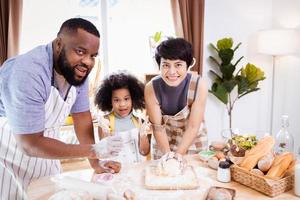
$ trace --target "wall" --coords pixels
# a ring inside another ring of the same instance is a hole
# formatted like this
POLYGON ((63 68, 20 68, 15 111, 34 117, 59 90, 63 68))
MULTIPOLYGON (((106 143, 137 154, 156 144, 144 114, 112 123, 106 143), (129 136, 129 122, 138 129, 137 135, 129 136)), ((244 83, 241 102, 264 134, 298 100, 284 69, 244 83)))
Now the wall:
MULTIPOLYGON (((300 92, 299 88, 300 82, 300 59, 299 55, 293 55, 289 56, 284 56, 278 57, 276 61, 275 72, 275 83, 274 104, 273 127, 274 132, 280 130, 280 118, 283 113, 289 115, 289 119, 290 125, 289 130, 293 135, 295 139, 295 149, 299 149, 300 137, 300 106, 299 102, 300 96, 300 92)), ((273 0, 273 28, 294 28, 300 31, 300 1, 296 0, 288 0, 284 1, 277 0, 273 0)), ((299 36, 300 39, 300 33, 299 36)))
MULTIPOLYGON (((256 42, 257 32, 262 29, 281 28, 300 28, 300 1, 294 0, 280 1, 282 0, 254 0, 250 1, 244 0, 227 0, 223 1, 213 0, 207 0, 205 4, 204 65, 205 66, 203 76, 208 79, 209 87, 211 86, 211 77, 207 71, 213 68, 208 58, 212 53, 208 46, 209 43, 216 43, 217 40, 224 37, 232 37, 236 43, 242 42, 242 45, 236 53, 236 59, 243 55, 245 57, 240 67, 244 66, 248 62, 253 63, 264 70, 266 78, 260 85, 261 90, 246 96, 237 101, 234 109, 233 118, 233 127, 239 128, 242 133, 252 133, 256 132, 262 135, 266 133, 271 133, 270 125, 271 115, 272 85, 273 61, 271 56, 263 55, 257 53, 256 42)), ((300 106, 297 101, 300 97, 300 92, 296 85, 300 85, 300 61, 299 57, 293 56, 276 58, 275 83, 273 118, 273 134, 276 134, 280 128, 280 116, 283 114, 288 114, 290 118, 290 131, 294 136, 296 145, 300 140, 300 123, 298 122, 300 118, 300 106)), ((209 139, 214 140, 220 137, 221 130, 228 128, 228 115, 227 117, 225 106, 212 95, 209 94, 206 110, 206 118, 209 134, 209 139)))
MULTIPOLYGON (((207 71, 214 68, 207 58, 213 54, 208 47, 209 43, 216 43, 217 40, 224 37, 232 37, 235 43, 242 42, 242 46, 236 51, 235 60, 243 55, 245 57, 238 66, 243 67, 248 62, 253 63, 262 68, 265 72, 266 79, 260 84, 261 90, 257 92, 247 95, 236 102, 233 113, 233 127, 239 128, 242 133, 252 133, 257 132, 261 133, 269 131, 271 109, 270 104, 271 98, 271 85, 273 79, 269 78, 272 74, 271 65, 266 63, 270 62, 270 58, 258 54, 256 50, 255 40, 257 32, 262 29, 270 28, 272 24, 272 0, 254 0, 250 1, 244 0, 227 0, 223 1, 213 0, 206 0, 205 5, 204 56, 204 71, 203 76, 207 78, 209 87, 211 86, 211 77, 207 71)), ((226 111, 225 106, 211 94, 209 94, 206 110, 206 118, 209 135, 209 139, 213 140, 220 137, 221 131, 229 127, 228 117, 226 111)))

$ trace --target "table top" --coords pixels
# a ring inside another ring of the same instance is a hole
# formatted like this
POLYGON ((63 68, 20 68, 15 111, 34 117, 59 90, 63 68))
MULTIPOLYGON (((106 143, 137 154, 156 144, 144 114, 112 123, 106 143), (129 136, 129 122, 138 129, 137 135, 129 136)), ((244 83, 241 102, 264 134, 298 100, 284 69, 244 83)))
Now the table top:
MULTIPOLYGON (((245 186, 233 181, 229 183, 223 183, 216 181, 216 171, 207 167, 206 164, 201 161, 198 156, 194 155, 195 156, 187 156, 188 163, 194 167, 200 186, 195 190, 147 190, 144 186, 144 167, 156 161, 147 161, 139 164, 123 165, 121 171, 117 174, 115 174, 112 180, 106 183, 95 183, 97 188, 98 185, 100 190, 105 186, 112 188, 117 193, 123 193, 126 189, 130 189, 136 193, 137 199, 151 199, 155 200, 164 199, 168 199, 173 200, 178 199, 182 200, 187 199, 191 200, 196 199, 204 199, 208 190, 212 186, 218 186, 235 189, 236 191, 236 195, 235 199, 255 199, 264 200, 271 199, 273 200, 300 199, 293 194, 293 189, 280 195, 272 198, 245 186)), ((82 170, 67 172, 51 177, 44 177, 36 180, 31 183, 28 189, 29 199, 36 200, 47 199, 56 192, 62 189, 53 180, 53 178, 66 178, 70 177, 79 180, 90 182, 95 179, 96 176, 91 168, 86 170, 82 170)))

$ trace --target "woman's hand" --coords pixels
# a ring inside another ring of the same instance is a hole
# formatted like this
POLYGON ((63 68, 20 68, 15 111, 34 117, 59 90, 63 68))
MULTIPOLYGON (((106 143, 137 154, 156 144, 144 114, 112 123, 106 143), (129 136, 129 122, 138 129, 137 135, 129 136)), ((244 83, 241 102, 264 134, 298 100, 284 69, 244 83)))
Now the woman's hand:
POLYGON ((152 129, 151 123, 149 122, 149 118, 147 115, 145 119, 143 123, 141 118, 139 118, 139 128, 140 126, 139 131, 140 137, 144 137, 150 134, 152 134, 153 130, 152 129))
POLYGON ((179 162, 180 170, 184 170, 187 164, 187 161, 184 159, 182 154, 176 152, 170 151, 165 154, 160 158, 159 163, 161 166, 165 166, 164 165, 168 160, 173 159, 177 160, 179 162))

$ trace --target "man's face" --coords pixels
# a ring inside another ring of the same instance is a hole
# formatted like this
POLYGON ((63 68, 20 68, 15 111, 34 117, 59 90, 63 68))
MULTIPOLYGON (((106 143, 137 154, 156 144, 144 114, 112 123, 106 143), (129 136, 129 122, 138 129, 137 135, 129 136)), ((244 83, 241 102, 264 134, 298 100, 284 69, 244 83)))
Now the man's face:
POLYGON ((58 56, 57 64, 60 72, 65 78, 69 84, 76 86, 83 84, 93 67, 95 63, 95 58, 98 54, 99 42, 99 38, 81 29, 78 29, 77 34, 66 36, 64 40, 64 44, 58 56))

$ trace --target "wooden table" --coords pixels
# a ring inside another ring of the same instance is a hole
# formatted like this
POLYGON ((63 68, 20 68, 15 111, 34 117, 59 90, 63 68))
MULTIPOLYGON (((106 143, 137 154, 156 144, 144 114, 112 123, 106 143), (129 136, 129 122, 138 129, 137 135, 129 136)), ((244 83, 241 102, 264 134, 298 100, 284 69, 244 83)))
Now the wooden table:
MULTIPOLYGON (((146 161, 148 162, 132 165, 122 166, 122 169, 119 174, 114 175, 111 187, 114 187, 116 192, 121 192, 129 188, 135 192, 139 199, 148 200, 146 199, 158 200, 162 199, 164 200, 168 199, 173 200, 177 199, 184 200, 205 199, 206 193, 210 186, 220 186, 236 189, 236 200, 251 200, 255 199, 264 200, 270 199, 275 200, 285 200, 300 199, 299 197, 294 196, 292 190, 272 198, 264 195, 263 194, 251 189, 236 182, 231 181, 230 183, 223 183, 216 181, 216 171, 209 168, 196 156, 188 156, 187 159, 189 164, 193 165, 200 183, 199 189, 193 190, 148 190, 144 188, 143 182, 144 180, 143 175, 145 165, 155 161, 146 161)), ((43 177, 43 178, 33 181, 30 185, 28 190, 29 198, 33 200, 48 199, 51 195, 60 190, 50 179, 54 177, 43 177)), ((63 173, 60 175, 55 176, 57 177, 64 177, 68 176, 90 182, 94 176, 92 168, 85 170, 81 170, 63 173)))

